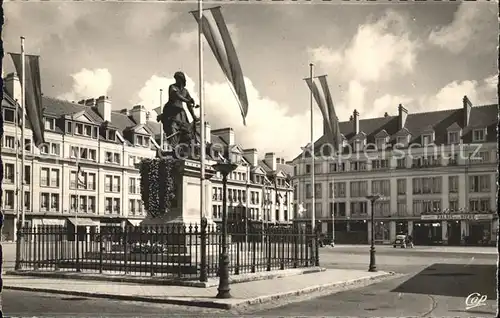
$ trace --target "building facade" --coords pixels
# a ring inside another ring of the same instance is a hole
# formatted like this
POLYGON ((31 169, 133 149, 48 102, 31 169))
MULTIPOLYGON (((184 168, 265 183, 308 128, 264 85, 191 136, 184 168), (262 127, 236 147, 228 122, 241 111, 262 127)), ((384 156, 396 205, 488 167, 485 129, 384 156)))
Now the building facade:
POLYGON ((300 219, 304 222, 311 222, 312 190, 315 194, 315 218, 321 221, 321 228, 324 233, 332 235, 333 230, 336 243, 368 243, 371 233, 371 213, 374 213, 374 240, 385 244, 392 242, 397 234, 411 234, 416 244, 448 244, 452 245, 469 244, 495 244, 498 232, 498 219, 496 208, 498 154, 496 130, 498 111, 498 105, 473 106, 468 98, 464 96, 462 108, 432 112, 411 114, 400 104, 398 108, 398 115, 360 120, 358 111, 354 111, 350 121, 340 123, 344 145, 341 152, 333 152, 323 136, 315 144, 315 167, 311 166, 310 152, 304 152, 293 160, 294 172, 293 182, 296 207, 306 209, 300 219), (373 212, 367 195, 378 194, 382 197, 375 203, 373 212), (311 186, 311 168, 315 174, 315 185, 311 186))
MULTIPOLYGON (((24 194, 25 212, 25 226, 52 225, 82 226, 77 229, 87 231, 98 228, 140 224, 146 215, 140 193, 140 174, 137 165, 141 159, 155 157, 159 148, 160 124, 153 120, 143 106, 135 106, 131 109, 113 110, 111 100, 104 96, 75 103, 43 96, 45 131, 45 143, 39 147, 33 146, 31 130, 25 128, 25 183, 21 183, 21 156, 15 157, 20 151, 20 127, 16 127, 16 106, 21 94, 19 79, 15 74, 9 74, 4 80, 2 107, 4 122, 4 133, 1 145, 4 172, 2 208, 5 216, 3 234, 5 240, 15 240, 17 219, 21 214, 21 187, 24 194)), ((256 149, 242 150, 245 160, 229 178, 228 191, 230 218, 236 219, 235 213, 245 214, 247 218, 269 222, 288 221, 292 206, 291 168, 272 154, 267 154, 265 160, 258 160, 256 149), (262 201, 263 193, 267 193, 268 201, 262 201), (276 183, 276 187, 267 186, 276 183)), ((213 216, 216 221, 221 217, 222 194, 221 176, 217 175, 212 178, 213 196, 213 216)), ((233 130, 229 128, 210 131, 210 126, 206 124, 207 136, 211 136, 211 142, 235 145, 233 130)))

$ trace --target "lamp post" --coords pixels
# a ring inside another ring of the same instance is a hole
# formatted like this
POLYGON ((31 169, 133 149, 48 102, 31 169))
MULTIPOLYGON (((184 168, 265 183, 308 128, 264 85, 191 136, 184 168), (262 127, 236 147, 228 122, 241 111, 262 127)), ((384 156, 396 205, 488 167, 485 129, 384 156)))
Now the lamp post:
POLYGON ((241 156, 240 152, 232 151, 228 149, 225 153, 224 160, 214 165, 213 168, 222 174, 223 190, 223 204, 222 227, 222 249, 219 261, 219 280, 218 293, 216 298, 225 299, 231 298, 229 283, 229 257, 227 249, 227 178, 229 174, 237 168, 240 161, 241 156))
POLYGON ((375 256, 374 235, 374 203, 381 197, 379 194, 371 195, 365 197, 371 202, 371 236, 370 257, 370 262, 368 271, 371 272, 375 272, 377 271, 376 266, 375 256))

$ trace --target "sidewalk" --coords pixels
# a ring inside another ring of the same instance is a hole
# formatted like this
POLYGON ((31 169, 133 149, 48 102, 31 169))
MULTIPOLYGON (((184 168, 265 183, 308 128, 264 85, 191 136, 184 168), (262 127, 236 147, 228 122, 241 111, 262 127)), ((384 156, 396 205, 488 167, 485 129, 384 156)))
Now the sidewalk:
MULTIPOLYGON (((480 247, 470 246, 424 246, 416 245, 413 249, 405 249, 413 252, 423 252, 446 253, 469 254, 491 254, 495 255, 499 253, 498 252, 497 247, 486 247, 478 246, 480 247)), ((355 245, 335 244, 334 249, 357 250, 369 250, 370 245, 355 245)), ((384 249, 393 250, 393 246, 385 244, 383 245, 376 244, 375 246, 379 251, 384 249)), ((401 250, 399 247, 397 250, 401 250)))
POLYGON ((275 279, 246 282, 231 285, 232 299, 216 299, 217 287, 204 288, 171 286, 158 286, 130 283, 112 283, 108 282, 32 277, 4 275, 3 280, 4 289, 31 291, 123 300, 172 304, 223 309, 231 309, 278 300, 278 299, 327 290, 334 292, 338 289, 343 290, 365 286, 392 277, 395 273, 379 272, 372 273, 364 271, 336 269, 308 274, 284 277, 275 279))

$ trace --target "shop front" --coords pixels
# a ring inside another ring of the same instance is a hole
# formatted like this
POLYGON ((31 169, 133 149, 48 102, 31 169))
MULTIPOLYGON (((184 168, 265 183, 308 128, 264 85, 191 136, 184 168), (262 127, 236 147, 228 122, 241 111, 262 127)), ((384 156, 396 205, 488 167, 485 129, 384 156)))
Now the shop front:
POLYGON ((414 224, 415 244, 433 244, 440 243, 450 245, 494 245, 496 242, 496 234, 498 230, 498 217, 493 214, 452 214, 422 215, 420 221, 414 224), (425 238, 427 232, 427 241, 425 238))

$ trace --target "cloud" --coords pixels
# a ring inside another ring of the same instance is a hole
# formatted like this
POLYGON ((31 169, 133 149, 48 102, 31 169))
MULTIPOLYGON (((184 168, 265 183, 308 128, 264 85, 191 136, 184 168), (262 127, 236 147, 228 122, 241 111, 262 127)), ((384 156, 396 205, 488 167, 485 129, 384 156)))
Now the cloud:
POLYGON ((323 46, 308 49, 311 59, 328 69, 335 69, 335 73, 340 72, 344 79, 353 79, 362 82, 374 82, 389 79, 394 73, 407 74, 413 71, 416 60, 416 55, 419 45, 418 40, 412 40, 408 31, 406 18, 394 11, 388 10, 383 17, 374 22, 362 25, 358 29, 353 39, 346 47, 339 49, 334 49, 323 46))
MULTIPOLYGON (((310 119, 308 110, 301 114, 291 115, 287 114, 287 107, 260 94, 250 79, 245 78, 249 107, 247 119, 247 126, 243 125, 239 107, 231 90, 226 82, 205 83, 205 106, 206 120, 209 121, 212 129, 229 127, 233 128, 237 142, 244 148, 256 148, 262 156, 266 152, 274 152, 286 158, 290 158, 300 152, 300 147, 310 140, 309 129, 303 129, 306 122, 309 127, 310 119)), ((159 89, 167 89, 170 84, 174 82, 173 78, 152 76, 138 92, 138 99, 149 111, 159 106, 159 89)), ((315 138, 319 138, 322 134, 322 117, 315 106, 314 115, 315 138)), ((192 79, 186 76, 187 83, 186 87, 194 99, 198 101, 197 87, 192 79)), ((163 103, 168 100, 164 93, 163 103)), ((195 114, 199 116, 198 109, 195 114)))
POLYGON ((353 110, 355 109, 359 110, 364 109, 365 105, 364 103, 365 95, 366 88, 358 82, 353 80, 352 79, 349 83, 347 95, 347 104, 349 108, 353 110))
MULTIPOLYGON (((178 45, 180 50, 187 50, 198 45, 198 27, 187 31, 175 32, 170 35, 169 40, 173 42, 178 45)), ((230 33, 233 43, 237 48, 239 41, 239 35, 238 28, 233 24, 228 24, 227 26, 230 33)), ((204 37, 202 41, 205 41, 204 37)))
POLYGON ((462 2, 455 13, 453 20, 450 24, 441 27, 434 30, 429 34, 428 41, 432 44, 447 50, 453 53, 458 54, 470 47, 474 52, 491 50, 496 46, 498 41, 497 34, 498 24, 497 19, 493 19, 498 12, 498 4, 494 3, 494 6, 484 3, 472 3, 462 2))
POLYGON ((391 116, 395 115, 397 111, 397 106, 400 104, 406 105, 414 100, 410 97, 402 95, 394 95, 386 94, 374 100, 373 107, 369 108, 368 113, 363 117, 368 118, 381 117, 387 112, 391 116))
POLYGON ((483 105, 497 103, 497 74, 486 78, 480 81, 471 80, 461 81, 454 81, 441 88, 434 96, 426 97, 421 97, 419 108, 426 111, 450 109, 461 107, 461 101, 464 95, 467 95, 468 97, 474 105, 483 105))
POLYGON ((73 81, 72 90, 59 96, 57 98, 74 101, 81 99, 94 98, 107 94, 111 87, 112 83, 112 77, 109 71, 103 68, 90 70, 84 68, 72 75, 73 81))

